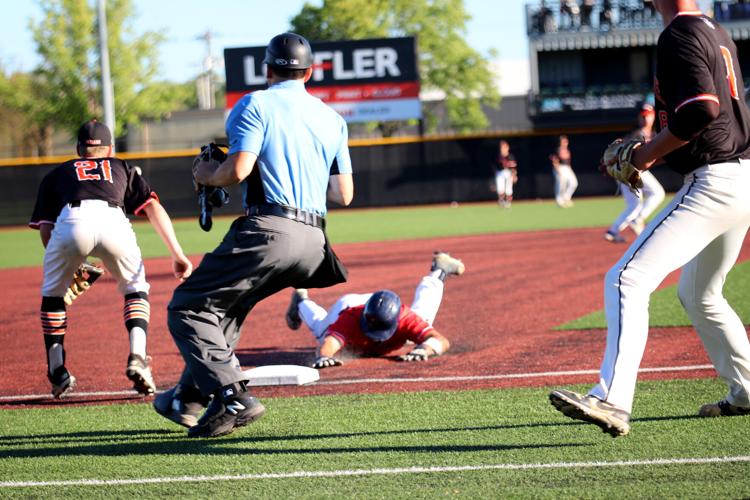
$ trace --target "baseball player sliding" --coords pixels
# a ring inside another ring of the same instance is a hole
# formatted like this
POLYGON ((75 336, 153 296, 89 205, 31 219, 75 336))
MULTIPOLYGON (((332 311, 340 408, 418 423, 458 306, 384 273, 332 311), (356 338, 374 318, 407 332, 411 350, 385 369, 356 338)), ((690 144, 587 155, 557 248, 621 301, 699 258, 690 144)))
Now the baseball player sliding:
POLYGON ((367 294, 348 294, 339 298, 328 312, 310 299, 306 290, 300 289, 294 290, 286 318, 288 326, 295 331, 304 322, 319 343, 317 358, 312 366, 319 369, 342 365, 343 361, 337 355, 344 349, 358 356, 384 356, 400 349, 410 342, 416 345, 411 351, 396 358, 402 361, 423 361, 446 352, 450 346, 448 340, 432 326, 442 300, 446 276, 463 274, 465 267, 461 261, 443 252, 436 252, 433 257, 430 273, 422 278, 415 291, 415 297, 410 307, 403 304, 397 294, 389 290, 381 290, 367 294))
POLYGON ((112 156, 112 136, 105 124, 92 120, 82 125, 78 132, 77 151, 80 157, 61 164, 43 178, 29 226, 38 230, 46 250, 44 255, 41 312, 41 320, 48 366, 48 378, 52 386, 52 394, 56 399, 75 386, 75 378, 66 368, 64 343, 67 327, 66 292, 69 300, 86 288, 80 288, 79 275, 69 290, 71 279, 88 256, 99 257, 118 282, 118 289, 124 296, 124 323, 129 335, 130 347, 126 375, 139 393, 146 395, 156 392, 146 352, 146 339, 150 312, 148 296, 149 288, 139 247, 126 213, 146 216, 166 245, 172 257, 174 275, 182 280, 192 273, 192 264, 184 254, 176 238, 170 218, 137 168, 112 156))

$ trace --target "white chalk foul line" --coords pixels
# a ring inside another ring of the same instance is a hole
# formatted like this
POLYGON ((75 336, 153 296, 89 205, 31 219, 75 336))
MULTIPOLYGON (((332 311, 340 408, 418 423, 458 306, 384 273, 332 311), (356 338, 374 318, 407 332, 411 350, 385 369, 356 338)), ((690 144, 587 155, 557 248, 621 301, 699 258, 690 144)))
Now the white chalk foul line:
POLYGON ((187 482, 207 482, 270 479, 281 479, 335 477, 429 473, 442 473, 472 471, 503 470, 564 469, 618 467, 681 465, 695 465, 725 463, 750 462, 750 455, 729 457, 683 458, 640 460, 601 462, 564 462, 519 464, 491 464, 467 466, 449 466, 363 469, 322 471, 296 471, 285 473, 271 473, 201 476, 189 476, 121 479, 89 479, 54 481, 10 481, 0 482, 0 488, 15 488, 61 486, 102 486, 140 484, 157 484, 187 482))
MULTIPOLYGON (((404 378, 370 378, 346 380, 347 379, 337 380, 318 381, 316 385, 342 385, 368 383, 414 383, 437 382, 477 381, 486 380, 519 379, 527 378, 573 376, 582 375, 598 374, 600 370, 589 370, 562 371, 548 372, 536 372, 530 373, 463 376, 426 377, 404 378)), ((712 369, 714 365, 690 365, 686 366, 646 368, 639 369, 639 373, 690 371, 712 369)))
MULTIPOLYGON (((372 378, 329 380, 320 381, 311 385, 342 385, 365 384, 395 384, 418 383, 496 380, 511 379, 520 379, 544 377, 558 377, 599 374, 599 370, 591 369, 590 370, 556 371, 506 374, 460 376, 425 377, 403 378, 372 378)), ((689 371, 713 369, 713 365, 707 364, 705 365, 694 365, 663 367, 641 368, 638 373, 655 373, 689 371)), ((72 392, 64 396, 64 399, 117 396, 132 396, 137 394, 134 390, 122 391, 72 392)), ((11 401, 34 400, 52 397, 47 393, 45 394, 33 394, 9 396, 0 396, 0 403, 4 401, 11 401)))

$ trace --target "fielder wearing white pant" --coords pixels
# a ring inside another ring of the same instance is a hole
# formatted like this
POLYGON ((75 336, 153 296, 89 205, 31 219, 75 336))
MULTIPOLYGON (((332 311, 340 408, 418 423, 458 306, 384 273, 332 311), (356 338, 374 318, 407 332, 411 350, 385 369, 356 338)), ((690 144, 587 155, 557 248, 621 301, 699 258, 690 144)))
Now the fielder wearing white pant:
POLYGON ((60 397, 75 385, 75 378, 66 369, 64 343, 67 326, 66 293, 76 271, 89 255, 99 257, 117 280, 120 293, 124 296, 123 318, 131 346, 125 375, 133 382, 135 390, 145 395, 154 393, 156 388, 150 370, 146 353, 146 337, 150 314, 148 295, 149 285, 146 281, 143 262, 133 229, 125 213, 147 216, 171 253, 176 278, 188 277, 193 267, 181 250, 168 215, 138 169, 112 156, 112 136, 106 125, 92 120, 79 128, 77 150, 81 157, 63 163, 47 174, 41 183, 29 226, 39 230, 45 250, 41 292, 42 298, 40 316, 47 356, 48 376, 54 397, 60 397))
POLYGON ((687 177, 684 185, 671 202, 649 225, 618 262, 607 274, 605 280, 605 308, 608 326, 606 351, 601 367, 600 382, 589 393, 630 413, 632 408, 637 375, 648 335, 648 307, 650 295, 671 272, 682 267, 678 295, 719 374, 729 385, 728 401, 735 406, 750 407, 750 346, 745 328, 722 294, 722 288, 727 274, 736 261, 750 223, 750 160, 710 165, 699 168, 687 177))
POLYGON ((513 185, 517 180, 517 163, 514 157, 510 152, 510 147, 508 142, 501 139, 498 143, 498 153, 494 161, 496 191, 498 198, 498 203, 505 208, 510 208, 513 197, 513 185))
POLYGON ((619 188, 621 192, 626 205, 625 209, 621 212, 609 228, 607 233, 613 236, 619 235, 624 229, 630 226, 637 235, 642 232, 646 220, 659 206, 663 201, 665 197, 665 191, 654 175, 650 171, 645 171, 640 174, 643 185, 637 194, 632 192, 627 186, 620 184, 619 188))
MULTIPOLYGON (((626 205, 624 209, 608 229, 604 236, 606 240, 619 243, 627 241, 620 234, 628 225, 637 236, 643 231, 646 219, 657 209, 664 199, 665 195, 664 189, 654 175, 649 171, 644 171, 639 174, 643 185, 636 193, 627 185, 618 181, 618 188, 622 195, 626 205)), ((626 139, 647 142, 653 138, 653 129, 655 118, 655 108, 649 103, 645 102, 641 105, 638 115, 638 128, 629 134, 626 139)))
POLYGON ((555 195, 555 199, 558 206, 562 208, 567 208, 573 206, 572 197, 578 186, 578 180, 572 168, 572 155, 569 146, 569 138, 565 135, 558 136, 558 145, 554 152, 549 157, 553 168, 555 195))
POLYGON ((298 329, 303 322, 310 329, 318 344, 318 353, 313 367, 320 369, 344 364, 341 360, 335 357, 345 346, 353 355, 374 357, 385 356, 402 348, 410 342, 416 345, 411 351, 398 357, 399 361, 423 361, 446 352, 450 346, 448 340, 434 328, 433 324, 442 300, 446 276, 463 274, 465 267, 462 262, 443 252, 435 252, 430 273, 423 277, 416 288, 411 308, 402 303, 400 297, 389 289, 365 294, 348 294, 340 297, 328 311, 310 299, 306 290, 294 290, 286 317, 287 324, 292 329, 298 329))
POLYGON ((513 197, 514 171, 510 169, 501 169, 496 172, 495 176, 495 180, 499 203, 504 206, 509 207, 513 197))
POLYGON ((718 374, 728 384, 728 394, 719 402, 703 404, 697 413, 703 417, 750 415, 750 344, 744 325, 723 296, 722 290, 727 274, 736 261, 750 224, 750 112, 737 84, 742 81, 736 47, 729 33, 712 19, 702 14, 693 0, 658 0, 654 4, 666 25, 658 40, 655 86, 656 115, 659 132, 651 141, 622 144, 615 168, 643 172, 661 158, 673 170, 684 175, 685 183, 669 205, 652 221, 605 277, 605 310, 607 322, 607 343, 598 383, 586 396, 561 388, 549 394, 550 402, 566 416, 595 424, 614 437, 628 435, 637 374, 645 348, 649 327, 648 308, 650 295, 671 271, 682 268, 677 293, 718 374))
POLYGON ((578 186, 578 180, 571 166, 566 164, 560 164, 554 169, 555 187, 555 199, 557 204, 562 207, 568 207, 572 205, 572 197, 578 186))

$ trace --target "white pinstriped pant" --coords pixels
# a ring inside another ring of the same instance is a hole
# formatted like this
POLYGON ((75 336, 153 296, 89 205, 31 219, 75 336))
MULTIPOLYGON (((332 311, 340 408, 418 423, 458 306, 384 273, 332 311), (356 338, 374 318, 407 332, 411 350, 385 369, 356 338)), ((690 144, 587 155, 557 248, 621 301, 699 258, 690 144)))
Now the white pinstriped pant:
POLYGON ((588 393, 627 411, 631 412, 637 376, 648 334, 648 308, 650 295, 670 272, 682 267, 678 295, 718 373, 729 386, 728 401, 736 406, 750 407, 750 343, 744 325, 722 295, 722 288, 727 274, 736 261, 750 223, 750 160, 737 162, 706 165, 686 176, 684 185, 671 202, 648 226, 606 275, 604 296, 608 328, 606 349, 600 372, 600 382, 588 393))

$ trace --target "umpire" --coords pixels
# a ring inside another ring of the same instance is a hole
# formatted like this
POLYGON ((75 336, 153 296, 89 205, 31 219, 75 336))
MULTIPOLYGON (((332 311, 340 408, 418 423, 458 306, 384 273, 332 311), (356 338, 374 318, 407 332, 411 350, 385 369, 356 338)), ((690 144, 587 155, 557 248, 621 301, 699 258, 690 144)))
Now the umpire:
POLYGON ((265 411, 264 406, 247 392, 246 381, 234 352, 245 317, 259 301, 287 287, 322 287, 345 281, 345 270, 331 249, 325 234, 326 199, 347 206, 353 198, 352 168, 348 146, 347 125, 341 116, 305 90, 305 84, 312 75, 312 53, 308 40, 294 33, 283 33, 272 38, 266 50, 265 60, 268 89, 244 96, 233 108, 228 118, 226 128, 230 148, 228 158, 223 163, 199 162, 194 171, 196 183, 209 186, 242 185, 245 216, 236 219, 218 247, 206 255, 191 277, 176 289, 168 308, 168 327, 186 363, 186 368, 178 385, 162 394, 153 402, 156 411, 173 421, 189 427, 189 437, 210 437, 224 435, 261 417, 265 411), (211 396, 212 400, 200 419, 196 419, 211 396))

